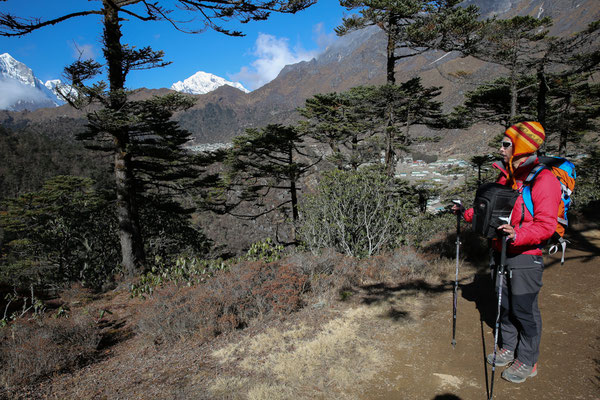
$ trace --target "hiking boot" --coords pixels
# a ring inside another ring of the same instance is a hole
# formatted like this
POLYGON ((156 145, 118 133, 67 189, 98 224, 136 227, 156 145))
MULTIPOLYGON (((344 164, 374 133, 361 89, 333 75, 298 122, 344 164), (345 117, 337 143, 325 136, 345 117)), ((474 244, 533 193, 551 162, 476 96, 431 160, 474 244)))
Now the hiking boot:
MULTIPOLYGON (((496 353, 496 359, 495 366, 506 366, 514 360, 514 351, 503 348, 500 348, 496 353)), ((493 365, 493 360, 494 354, 492 353, 487 355, 487 360, 488 364, 493 365)))
POLYGON ((533 377, 537 375, 537 363, 532 366, 525 365, 517 359, 513 363, 510 367, 503 371, 501 377, 506 380, 510 382, 517 383, 521 383, 525 381, 528 377, 533 377))

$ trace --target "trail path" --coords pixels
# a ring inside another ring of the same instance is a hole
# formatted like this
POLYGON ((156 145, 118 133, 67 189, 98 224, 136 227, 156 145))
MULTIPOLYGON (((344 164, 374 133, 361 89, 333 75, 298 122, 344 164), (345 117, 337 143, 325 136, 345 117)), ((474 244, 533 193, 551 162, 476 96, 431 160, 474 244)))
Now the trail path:
MULTIPOLYGON (((365 399, 486 399, 492 368, 485 366, 484 357, 493 350, 492 328, 495 316, 493 289, 489 274, 466 267, 462 270, 459 289, 456 348, 451 347, 452 307, 452 290, 429 298, 417 321, 401 326, 390 339, 393 350, 393 364, 371 381, 361 397, 365 399)), ((560 267, 559 254, 547 257, 539 303, 543 321, 543 333, 540 354, 538 375, 521 384, 508 383, 499 377, 504 367, 496 368, 493 399, 600 399, 600 229, 587 227, 577 230, 571 239, 573 243, 568 249, 565 265, 560 267)))

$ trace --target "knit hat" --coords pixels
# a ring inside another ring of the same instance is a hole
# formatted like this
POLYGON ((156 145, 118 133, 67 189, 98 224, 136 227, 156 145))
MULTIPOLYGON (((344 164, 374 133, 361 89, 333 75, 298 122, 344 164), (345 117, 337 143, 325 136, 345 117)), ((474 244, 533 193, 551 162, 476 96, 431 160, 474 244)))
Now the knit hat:
POLYGON ((508 166, 510 173, 510 179, 512 182, 512 187, 516 190, 518 186, 514 176, 513 159, 521 155, 532 154, 542 145, 545 139, 545 133, 542 125, 538 122, 528 121, 530 122, 521 122, 511 126, 505 131, 505 135, 511 139, 513 146, 513 154, 509 161, 508 166))
POLYGON ((513 157, 519 156, 525 154, 533 154, 541 146, 545 139, 545 134, 542 125, 538 122, 520 122, 508 128, 505 132, 505 136, 509 137, 513 144, 513 157))

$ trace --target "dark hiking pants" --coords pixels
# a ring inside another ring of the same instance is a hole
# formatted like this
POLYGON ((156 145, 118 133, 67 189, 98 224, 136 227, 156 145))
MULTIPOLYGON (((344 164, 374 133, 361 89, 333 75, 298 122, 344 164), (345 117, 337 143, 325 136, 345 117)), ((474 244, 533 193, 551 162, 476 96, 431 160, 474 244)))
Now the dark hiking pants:
POLYGON ((500 343, 503 348, 515 351, 516 358, 523 363, 530 366, 534 365, 538 360, 542 326, 541 314, 538 307, 538 296, 542 286, 543 260, 541 256, 525 255, 518 255, 513 257, 508 256, 506 273, 503 277, 502 288, 502 296, 500 320, 500 343))

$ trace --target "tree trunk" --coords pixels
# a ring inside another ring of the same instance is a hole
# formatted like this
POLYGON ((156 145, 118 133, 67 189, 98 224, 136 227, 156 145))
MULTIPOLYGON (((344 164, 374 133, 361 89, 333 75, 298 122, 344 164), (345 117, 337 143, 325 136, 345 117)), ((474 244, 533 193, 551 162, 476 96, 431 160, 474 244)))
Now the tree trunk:
MULTIPOLYGON (((537 115, 538 121, 542 126, 542 127, 546 128, 545 117, 546 119, 546 101, 548 89, 544 68, 544 60, 539 65, 537 71, 538 84, 537 105, 537 115)), ((540 154, 545 154, 546 150, 547 138, 545 139, 540 149, 540 154)))
MULTIPOLYGON (((122 265, 126 274, 132 276, 140 271, 145 257, 139 226, 139 218, 136 204, 133 174, 129 149, 129 133, 126 128, 121 126, 114 131, 109 133, 113 136, 115 148, 114 163, 115 178, 117 195, 117 211, 122 258, 122 265)), ((124 92, 125 76, 123 69, 123 50, 120 40, 122 35, 120 27, 118 11, 113 5, 112 1, 104 0, 104 38, 105 46, 104 53, 108 66, 108 77, 110 88, 110 99, 109 108, 117 114, 126 101, 126 96, 124 92)))
POLYGON ((537 110, 537 114, 538 122, 545 128, 546 108, 546 101, 548 88, 545 75, 543 62, 539 64, 537 72, 538 83, 537 110))
POLYGON ((567 93, 565 100, 565 107, 564 111, 560 114, 560 135, 558 139, 558 155, 562 157, 566 157, 567 153, 567 144, 569 133, 569 124, 571 109, 571 94, 567 93))
POLYGON ((410 144, 410 126, 412 125, 411 114, 411 105, 410 101, 407 105, 406 124, 405 136, 403 141, 405 146, 409 146, 410 144))
MULTIPOLYGON (((299 218, 298 206, 297 189, 296 183, 297 179, 296 171, 292 171, 290 168, 289 178, 290 182, 290 191, 292 211, 292 221, 293 219, 292 228, 292 239, 295 244, 297 240, 296 231, 296 224, 299 218)), ((288 152, 288 165, 293 165, 293 146, 290 145, 288 152)))
POLYGON ((387 75, 387 84, 394 85, 396 80, 395 79, 395 65, 396 59, 395 55, 397 35, 397 19, 395 15, 390 15, 389 22, 387 29, 387 69, 386 67, 387 75))
POLYGON ((510 107, 510 113, 508 125, 509 126, 516 122, 515 119, 517 112, 517 90, 516 73, 516 69, 512 69, 510 77, 510 94, 511 98, 510 107))
MULTIPOLYGON (((396 58, 395 54, 397 37, 397 24, 398 20, 395 14, 390 13, 387 30, 386 32, 388 40, 387 45, 387 85, 395 85, 395 66, 396 58)), ((389 104, 391 104, 391 98, 388 101, 389 116, 386 134, 386 143, 385 166, 388 177, 393 175, 393 160, 394 156, 393 143, 393 123, 394 119, 393 110, 389 104)))
MULTIPOLYGON (((297 189, 296 186, 297 176, 296 171, 290 169, 289 179, 290 181, 290 190, 292 209, 292 213, 293 221, 295 222, 299 219, 298 208, 297 189)), ((293 148, 291 145, 288 151, 288 165, 292 166, 294 164, 293 155, 293 148)))
POLYGON ((353 170, 356 171, 358 170, 359 161, 358 144, 358 136, 355 132, 352 137, 352 143, 351 141, 352 148, 351 165, 353 170))
POLYGON ((559 156, 564 157, 566 156, 568 136, 568 123, 565 121, 569 121, 571 102, 571 95, 567 93, 565 109, 561 115, 560 133, 559 142, 559 146, 558 150, 559 156))
POLYGON ((386 128, 386 143, 385 166, 386 172, 388 176, 393 176, 394 157, 395 155, 393 147, 394 137, 394 127, 393 123, 394 115, 392 107, 388 107, 389 111, 389 117, 386 128))

